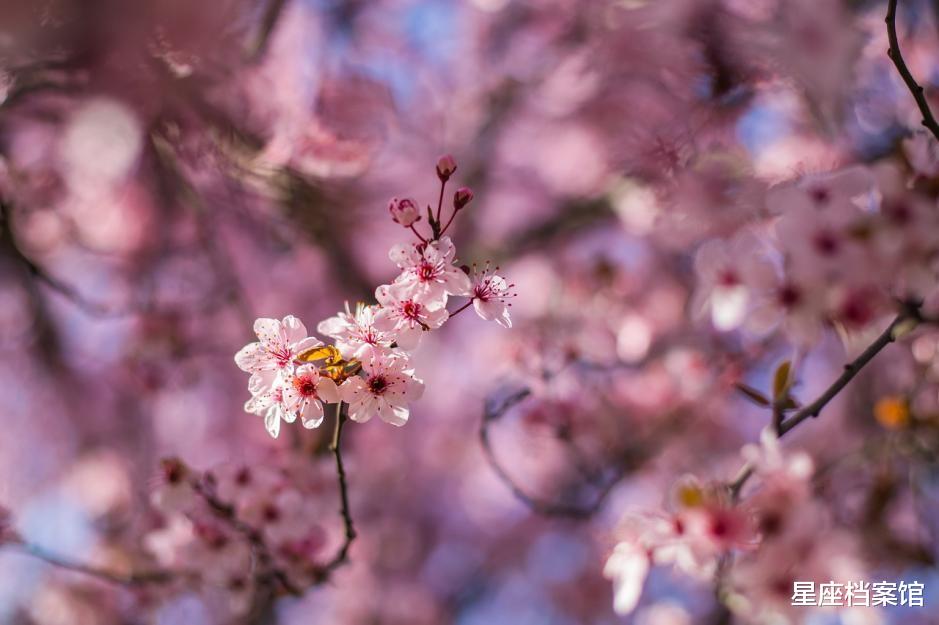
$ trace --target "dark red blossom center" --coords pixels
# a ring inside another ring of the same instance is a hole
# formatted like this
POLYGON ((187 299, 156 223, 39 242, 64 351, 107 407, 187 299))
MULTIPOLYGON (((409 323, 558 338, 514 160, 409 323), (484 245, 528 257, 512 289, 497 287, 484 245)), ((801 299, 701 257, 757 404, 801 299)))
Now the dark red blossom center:
POLYGON ((402 314, 405 318, 415 320, 419 318, 422 306, 412 300, 408 300, 402 304, 401 310, 402 314))
POLYGON ((305 397, 311 397, 316 396, 316 385, 312 378, 306 377, 294 379, 294 386, 298 393, 305 397))
POLYGON ((799 304, 802 298, 801 290, 793 284, 786 284, 780 288, 777 295, 780 305, 788 309, 792 308, 799 304))
POLYGON ((279 510, 276 506, 272 504, 267 504, 262 511, 262 517, 265 522, 272 523, 276 522, 280 519, 281 515, 279 510))
POLYGON ((381 395, 387 390, 388 386, 387 380, 383 376, 380 375, 371 377, 368 381, 368 387, 370 392, 375 395, 381 395))
POLYGON ((426 261, 421 263, 418 269, 418 277, 423 281, 427 281, 432 280, 437 276, 437 272, 436 266, 426 261))
POLYGON ((817 251, 824 256, 831 256, 837 253, 840 247, 840 242, 836 235, 830 231, 820 231, 813 237, 813 243, 817 251))

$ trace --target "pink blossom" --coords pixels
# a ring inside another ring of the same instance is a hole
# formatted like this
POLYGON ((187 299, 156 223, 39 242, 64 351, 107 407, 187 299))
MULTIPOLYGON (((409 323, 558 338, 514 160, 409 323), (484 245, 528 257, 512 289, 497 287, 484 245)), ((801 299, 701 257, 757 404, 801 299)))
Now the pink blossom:
POLYGON ((323 404, 339 402, 338 388, 332 379, 321 374, 315 366, 308 364, 299 367, 290 378, 286 380, 282 394, 284 404, 287 410, 291 411, 300 416, 302 424, 308 429, 317 427, 322 423, 324 416, 324 409, 323 404))
POLYGON ((400 244, 393 247, 389 253, 390 258, 403 271, 395 282, 406 287, 412 298, 420 298, 429 305, 434 304, 446 305, 448 295, 461 296, 470 294, 471 288, 470 278, 460 268, 453 265, 455 250, 453 243, 447 235, 437 241, 415 244, 400 244))
POLYGON ((730 241, 712 240, 702 245, 696 253, 694 263, 697 282, 691 305, 692 313, 699 318, 709 314, 713 325, 720 330, 732 330, 743 324, 754 303, 753 290, 773 279, 776 273, 775 268, 766 253, 766 248, 752 233, 744 233, 730 241))
POLYGON ((427 305, 418 298, 414 298, 404 284, 381 285, 376 291, 376 297, 382 308, 375 314, 375 327, 391 336, 400 348, 408 351, 416 348, 424 331, 438 329, 447 319, 450 313, 439 303, 427 305))
POLYGON ((340 388, 340 395, 343 401, 349 404, 349 419, 363 423, 368 421, 376 414, 384 421, 393 425, 402 426, 407 422, 409 415, 408 403, 419 399, 423 393, 424 382, 414 377, 413 372, 407 369, 405 361, 399 358, 391 358, 382 360, 374 360, 363 369, 364 376, 348 378, 340 388))
POLYGON ((264 372, 279 371, 292 366, 298 355, 322 344, 318 339, 309 336, 303 323, 296 317, 289 315, 280 320, 265 318, 255 320, 254 329, 259 341, 247 345, 236 354, 235 359, 236 365, 244 371, 252 374, 252 380, 248 386, 254 389, 270 388, 274 381, 272 377, 258 375, 264 372))
POLYGON ((508 300, 515 295, 510 291, 515 285, 507 283, 504 277, 496 273, 498 267, 493 268, 487 263, 482 271, 474 271, 472 278, 471 294, 475 311, 484 320, 494 320, 500 325, 506 328, 512 328, 512 321, 508 310, 511 305, 508 300))
POLYGON ((354 314, 347 310, 338 314, 319 323, 317 329, 319 333, 335 339, 335 345, 345 359, 356 359, 364 362, 380 356, 388 352, 393 339, 389 334, 376 327, 376 316, 379 310, 378 306, 366 306, 358 304, 354 314))
POLYGON ((261 390, 255 394, 244 405, 244 411, 263 417, 265 426, 271 437, 278 438, 281 420, 292 424, 296 418, 296 412, 287 407, 284 396, 285 380, 279 375, 275 377, 270 387, 261 390))
POLYGON ((409 227, 421 219, 420 211, 415 201, 408 198, 399 199, 394 197, 389 204, 389 211, 394 221, 405 227, 409 227))
POLYGON ((631 542, 622 542, 617 544, 605 564, 602 574, 613 582, 614 602, 614 610, 617 614, 626 615, 631 613, 637 605, 650 568, 650 553, 644 548, 631 542))

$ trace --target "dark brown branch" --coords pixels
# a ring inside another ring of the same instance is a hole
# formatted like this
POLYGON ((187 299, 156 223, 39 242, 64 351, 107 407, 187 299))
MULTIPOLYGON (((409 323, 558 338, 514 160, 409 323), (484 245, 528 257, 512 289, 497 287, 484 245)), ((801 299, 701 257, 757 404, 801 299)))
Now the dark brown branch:
POLYGON ((90 316, 101 317, 116 317, 125 316, 134 312, 133 308, 118 308, 90 300, 73 286, 55 277, 34 261, 24 252, 15 238, 12 220, 12 206, 5 201, 0 201, 0 248, 4 249, 15 261, 19 263, 34 280, 44 285, 63 296, 77 307, 90 316))
POLYGON ((916 81, 909 69, 901 53, 896 28, 896 15, 898 0, 888 0, 887 14, 885 19, 889 43, 888 56, 892 61, 901 77, 914 98, 922 116, 922 125, 929 129, 935 138, 939 141, 939 125, 933 115, 926 97, 924 88, 916 81))
POLYGON ((251 61, 256 61, 262 58, 266 51, 271 37, 287 4, 287 0, 269 0, 262 17, 258 32, 255 37, 248 50, 248 59, 251 61))
MULTIPOLYGON (((490 440, 490 424, 498 419, 514 406, 530 396, 530 390, 526 388, 515 392, 499 402, 487 402, 479 430, 480 443, 487 461, 501 482, 510 490, 514 497, 535 513, 544 516, 583 520, 590 518, 602 505, 613 488, 632 467, 633 462, 622 462, 617 467, 616 473, 597 485, 597 490, 589 502, 578 504, 573 504, 547 500, 530 494, 520 487, 508 473, 496 456, 490 440)), ((583 473, 583 466, 578 467, 583 473)))
MULTIPOLYGON (((897 339, 897 331, 909 323, 917 323, 922 319, 919 314, 917 305, 907 304, 904 309, 878 337, 853 361, 845 365, 842 374, 814 401, 799 410, 779 424, 778 431, 780 438, 791 431, 807 419, 817 417, 829 402, 835 398, 874 357, 897 339)), ((754 473, 754 467, 748 463, 742 467, 728 487, 733 497, 738 497, 744 485, 754 473)))
POLYGON ((329 448, 335 460, 341 504, 340 511, 344 528, 344 542, 332 559, 318 569, 317 574, 318 581, 326 581, 334 570, 345 564, 348 560, 348 552, 357 535, 351 514, 346 477, 341 451, 341 439, 343 427, 347 419, 347 405, 342 402, 336 405, 336 415, 334 433, 329 448))

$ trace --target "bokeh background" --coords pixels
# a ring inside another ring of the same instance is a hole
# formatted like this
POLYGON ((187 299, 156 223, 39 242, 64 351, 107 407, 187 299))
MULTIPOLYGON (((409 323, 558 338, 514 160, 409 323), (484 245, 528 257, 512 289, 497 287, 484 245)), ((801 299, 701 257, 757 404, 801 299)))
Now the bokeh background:
MULTIPOLYGON (((618 618, 602 568, 624 511, 663 506, 676 479, 688 472, 719 481, 735 473, 743 444, 756 440, 768 417, 733 389, 738 380, 763 389, 793 345, 780 333, 758 338, 719 331, 692 315, 693 251, 708 238, 727 235, 764 212, 767 188, 795 177, 904 156, 899 144, 919 122, 912 99, 886 56, 885 2, 852 0, 386 0, 24 1, 0 5, 0 398, 0 499, 24 537, 68 558, 120 568, 150 562, 145 540, 161 523, 150 502, 162 458, 174 455, 199 471, 234 463, 290 465, 295 477, 330 475, 324 431, 287 430, 274 441, 242 407, 249 394, 231 356, 252 338, 254 317, 296 314, 311 328, 350 301, 366 300, 397 273, 386 252, 408 234, 388 217, 391 196, 436 200, 436 157, 451 152, 459 165, 455 180, 474 189, 476 199, 456 222, 454 237, 461 262, 495 262, 516 286, 511 331, 465 313, 425 340, 415 359, 428 388, 406 427, 349 424, 344 442, 352 508, 360 535, 347 567, 303 596, 276 599, 255 622, 371 624, 598 624, 678 625, 713 622, 714 588, 666 571, 654 571, 636 614, 618 618), (486 408, 524 388, 532 394, 489 421, 491 449, 512 480, 536 500, 592 510, 582 518, 540 513, 510 491, 484 455, 478 433, 486 408)), ((922 454, 892 456, 882 448, 847 464, 859 446, 888 437, 869 408, 881 395, 929 385, 937 338, 926 332, 873 365, 858 386, 792 440, 832 470, 820 486, 839 521, 818 531, 850 536, 870 578, 925 581, 928 604, 937 597, 933 435, 922 454), (871 502, 875 489, 892 494, 879 513, 871 502)), ((119 587, 7 550, 0 551, 0 622, 48 625, 119 623, 200 624, 238 622, 217 599, 191 588, 166 592, 119 587)), ((902 1, 899 22, 907 61, 927 88, 938 75, 935 2, 902 1)), ((862 340, 830 330, 800 361, 800 395, 815 396, 862 340)), ((931 623, 933 610, 870 610, 845 623, 931 623)), ((338 505, 330 492, 309 522, 339 532, 338 505)), ((810 623, 838 623, 838 614, 805 614, 810 623)))

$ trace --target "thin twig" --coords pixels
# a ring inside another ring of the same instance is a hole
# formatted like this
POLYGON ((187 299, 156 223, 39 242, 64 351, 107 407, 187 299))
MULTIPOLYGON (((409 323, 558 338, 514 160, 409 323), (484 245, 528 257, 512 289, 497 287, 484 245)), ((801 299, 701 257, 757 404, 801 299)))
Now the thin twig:
POLYGON ((357 535, 354 525, 349 502, 347 481, 341 451, 341 438, 344 424, 348 420, 347 413, 347 404, 340 402, 336 405, 334 434, 329 448, 335 459, 341 505, 340 510, 344 528, 344 541, 340 548, 331 560, 319 568, 317 574, 318 580, 325 581, 335 569, 348 561, 348 552, 357 535))
MULTIPOLYGON (((814 401, 799 410, 779 424, 778 435, 782 437, 807 419, 817 417, 828 403, 838 395, 870 361, 888 345, 896 340, 896 333, 899 327, 908 323, 919 321, 918 306, 907 304, 905 308, 877 338, 853 361, 845 365, 842 374, 814 401)), ((733 498, 737 498, 744 485, 754 473, 754 467, 748 463, 742 467, 728 487, 733 498)))
POLYGON ((915 79, 909 69, 901 53, 896 28, 896 15, 898 0, 888 0, 887 14, 885 19, 889 43, 887 54, 892 61, 904 82, 913 96, 922 115, 922 125, 929 129, 935 138, 939 141, 939 124, 934 117, 926 97, 924 89, 915 79))
POLYGON ((0 201, 0 248, 5 248, 14 259, 21 264, 28 274, 38 281, 64 297, 88 315, 96 317, 118 317, 130 315, 136 311, 132 307, 118 308, 87 299, 78 289, 50 274, 23 251, 15 238, 12 220, 12 206, 5 201, 0 201))
POLYGON ((288 0, 269 0, 262 17, 258 32, 249 48, 247 57, 251 61, 258 61, 263 57, 266 51, 272 35, 279 21, 288 0))
MULTIPOLYGON (((490 424, 506 413, 511 408, 530 396, 531 390, 523 388, 507 396, 499 402, 491 401, 487 403, 478 433, 482 449, 487 461, 501 482, 510 490, 514 497, 535 513, 543 516, 582 520, 592 517, 601 507, 612 490, 621 479, 654 452, 649 441, 642 442, 629 452, 621 454, 622 460, 617 464, 613 473, 604 477, 597 475, 597 480, 588 480, 596 489, 590 500, 584 503, 576 504, 547 500, 530 494, 517 484, 496 456, 490 438, 490 424)), ((573 448, 573 444, 568 437, 564 441, 573 448)), ((577 468, 583 474, 583 465, 577 468)))
POLYGON ((169 571, 156 570, 144 572, 130 573, 121 573, 107 569, 73 561, 61 556, 54 554, 35 544, 24 542, 11 542, 8 546, 25 554, 59 568, 86 575, 111 583, 127 586, 135 586, 149 584, 159 584, 168 582, 173 579, 173 573, 169 571))

